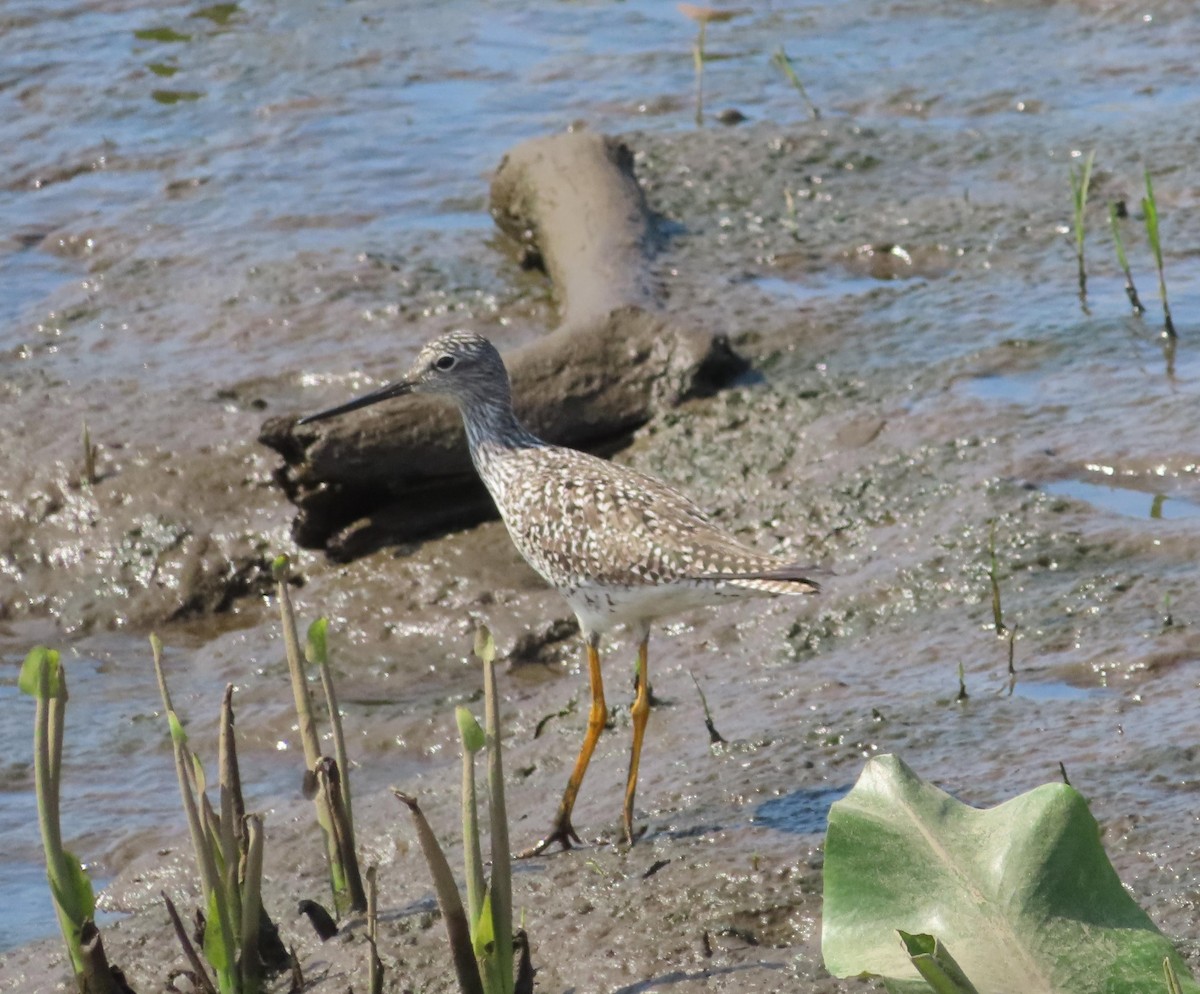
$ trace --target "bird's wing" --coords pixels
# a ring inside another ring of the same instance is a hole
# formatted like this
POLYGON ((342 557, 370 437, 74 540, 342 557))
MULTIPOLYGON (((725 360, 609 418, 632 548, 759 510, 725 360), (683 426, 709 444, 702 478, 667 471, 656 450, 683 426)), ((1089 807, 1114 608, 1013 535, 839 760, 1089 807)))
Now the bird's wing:
POLYGON ((541 504, 536 513, 517 514, 520 523, 508 522, 511 533, 521 551, 542 573, 601 583, 648 584, 683 578, 727 579, 752 588, 755 581, 812 583, 799 573, 796 564, 751 550, 713 524, 701 508, 674 488, 641 473, 574 450, 555 448, 549 457, 543 449, 538 464, 541 485, 523 488, 529 501, 541 504))

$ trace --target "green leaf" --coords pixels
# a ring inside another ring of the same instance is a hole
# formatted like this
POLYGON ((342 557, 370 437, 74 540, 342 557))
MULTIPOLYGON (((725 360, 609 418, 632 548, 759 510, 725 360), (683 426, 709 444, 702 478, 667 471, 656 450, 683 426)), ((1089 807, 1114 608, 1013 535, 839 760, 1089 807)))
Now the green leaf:
POLYGON ((78 928, 93 917, 95 906, 94 892, 89 878, 83 869, 80 861, 71 851, 63 850, 63 866, 68 876, 64 879, 50 879, 52 894, 56 903, 70 921, 78 928))
POLYGON ((457 706, 455 714, 461 738, 466 749, 472 754, 479 752, 485 746, 485 734, 477 720, 466 707, 457 706))
POLYGON ((866 973, 881 976, 893 990, 925 990, 905 949, 895 942, 894 930, 934 934, 956 953, 963 971, 982 994, 1014 991, 1125 994, 1161 989, 1163 958, 1170 959, 1185 992, 1200 992, 1175 950, 1126 892, 1101 847, 1098 827, 1080 793, 1065 784, 1046 784, 986 811, 969 807, 919 778, 895 756, 882 756, 869 761, 854 789, 830 809, 825 858, 822 951, 827 969, 839 978, 866 973))
POLYGON ((474 652, 477 657, 486 664, 493 661, 495 656, 495 643, 489 629, 484 625, 480 625, 476 630, 474 644, 474 652))
POLYGON ((48 696, 53 697, 59 696, 62 690, 60 677, 61 669, 59 665, 60 655, 58 651, 39 646, 31 650, 25 658, 18 679, 18 689, 31 697, 39 698, 40 673, 43 668, 48 668, 48 696))
POLYGON ((209 896, 206 915, 207 921, 204 933, 204 953, 209 963, 218 975, 226 974, 229 970, 231 961, 230 951, 226 949, 223 930, 221 924, 220 909, 216 893, 214 890, 209 896))
POLYGON ((312 622, 307 631, 305 656, 309 663, 317 665, 324 664, 327 660, 327 641, 328 619, 323 617, 312 622))
POLYGON ((480 977, 485 994, 501 994, 505 989, 502 971, 503 961, 496 944, 494 921, 490 888, 485 892, 480 912, 472 928, 473 950, 478 964, 480 977))
POLYGON ((1141 200, 1145 226, 1149 243, 1155 258, 1157 267, 1161 271, 1163 265, 1159 226, 1159 218, 1151 175, 1148 168, 1144 168, 1144 179, 1146 194, 1141 200))
POLYGON ((196 785, 197 795, 203 795, 207 790, 207 783, 206 776, 203 765, 198 756, 193 753, 190 755, 196 785))
POLYGON ((172 710, 167 712, 168 721, 172 742, 181 746, 185 746, 187 742, 187 735, 180 720, 175 712, 172 710))
POLYGON ((484 894, 480 912, 471 929, 473 948, 476 958, 481 960, 494 951, 495 937, 490 888, 484 894))
POLYGON ((484 994, 471 936, 471 925, 464 910, 455 879, 441 847, 415 797, 393 789, 395 796, 410 809, 417 832, 418 840, 432 877, 438 902, 449 937, 459 989, 464 994, 484 994))

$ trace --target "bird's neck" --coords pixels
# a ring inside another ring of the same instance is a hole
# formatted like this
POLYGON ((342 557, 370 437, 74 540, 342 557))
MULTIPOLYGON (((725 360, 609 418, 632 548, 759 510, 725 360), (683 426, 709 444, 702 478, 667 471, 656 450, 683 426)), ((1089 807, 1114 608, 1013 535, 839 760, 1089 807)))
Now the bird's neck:
POLYGON ((517 418, 507 397, 488 400, 476 400, 461 407, 472 461, 481 473, 485 464, 495 458, 516 450, 545 447, 545 443, 525 428, 517 418))

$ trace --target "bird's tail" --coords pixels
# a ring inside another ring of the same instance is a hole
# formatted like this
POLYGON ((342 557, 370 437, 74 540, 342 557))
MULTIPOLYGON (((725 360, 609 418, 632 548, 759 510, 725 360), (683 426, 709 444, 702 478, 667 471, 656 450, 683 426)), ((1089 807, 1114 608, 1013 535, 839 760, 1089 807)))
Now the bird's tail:
POLYGON ((736 587, 771 594, 787 595, 816 594, 821 590, 820 582, 812 578, 814 574, 823 574, 828 572, 820 567, 809 564, 794 563, 767 567, 763 569, 736 573, 709 574, 704 578, 725 581, 736 587))

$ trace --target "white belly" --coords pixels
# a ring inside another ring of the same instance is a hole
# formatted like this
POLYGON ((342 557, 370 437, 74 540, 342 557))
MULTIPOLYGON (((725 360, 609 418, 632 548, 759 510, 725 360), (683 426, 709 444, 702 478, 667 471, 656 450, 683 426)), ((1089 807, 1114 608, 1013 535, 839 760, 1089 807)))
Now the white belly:
POLYGON ((716 586, 710 583, 677 582, 659 587, 648 585, 634 588, 584 585, 563 591, 585 633, 605 634, 623 623, 634 630, 644 630, 654 619, 754 594, 728 585, 716 586))

